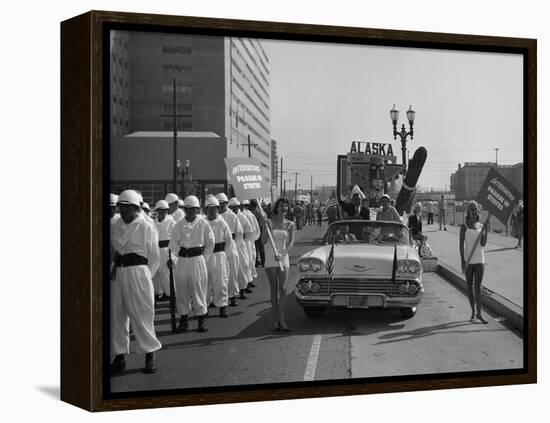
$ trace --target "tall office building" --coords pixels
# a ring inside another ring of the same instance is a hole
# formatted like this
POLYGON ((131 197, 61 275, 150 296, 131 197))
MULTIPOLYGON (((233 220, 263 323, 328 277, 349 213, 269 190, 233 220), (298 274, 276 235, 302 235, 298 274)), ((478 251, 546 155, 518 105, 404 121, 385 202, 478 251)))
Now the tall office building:
POLYGON ((176 99, 175 110, 178 135, 177 158, 182 164, 189 160, 190 165, 187 172, 180 168, 176 190, 181 195, 192 192, 203 198, 208 194, 228 190, 224 157, 253 157, 259 160, 267 182, 271 186, 272 174, 270 127, 270 89, 269 60, 259 40, 245 38, 140 32, 111 31, 111 183, 113 192, 132 187, 141 190, 146 200, 151 202, 163 197, 165 192, 173 190, 173 164, 174 80, 176 99))

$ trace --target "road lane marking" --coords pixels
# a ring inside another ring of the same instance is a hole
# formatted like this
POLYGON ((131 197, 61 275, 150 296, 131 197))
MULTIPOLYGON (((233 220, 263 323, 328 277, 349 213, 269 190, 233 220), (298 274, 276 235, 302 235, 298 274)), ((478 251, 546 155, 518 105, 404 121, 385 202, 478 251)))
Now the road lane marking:
POLYGON ((321 335, 315 335, 312 344, 311 349, 309 354, 305 371, 303 381, 313 381, 314 379, 317 365, 320 348, 321 340, 321 335))

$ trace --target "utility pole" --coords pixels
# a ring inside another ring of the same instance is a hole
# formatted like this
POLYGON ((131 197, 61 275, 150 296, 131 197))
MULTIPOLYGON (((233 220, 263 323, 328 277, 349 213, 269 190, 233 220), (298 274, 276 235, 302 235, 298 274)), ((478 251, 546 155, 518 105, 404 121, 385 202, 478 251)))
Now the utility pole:
MULTIPOLYGON (((281 157, 280 162, 280 186, 281 192, 283 188, 283 157, 281 157)), ((282 195, 282 191, 281 193, 282 195)))
POLYGON ((297 201, 297 177, 299 173, 300 172, 293 172, 295 175, 295 204, 297 201))
POLYGON ((310 204, 313 204, 313 198, 312 181, 313 175, 310 175, 310 204))
POLYGON ((498 169, 498 154, 499 148, 495 148, 494 151, 495 149, 496 156, 495 165, 495 169, 499 170, 498 169))
POLYGON ((253 146, 255 147, 259 144, 253 143, 251 143, 250 134, 248 134, 247 138, 247 142, 242 144, 238 144, 238 146, 242 146, 246 145, 248 149, 248 157, 251 158, 251 147, 253 146))

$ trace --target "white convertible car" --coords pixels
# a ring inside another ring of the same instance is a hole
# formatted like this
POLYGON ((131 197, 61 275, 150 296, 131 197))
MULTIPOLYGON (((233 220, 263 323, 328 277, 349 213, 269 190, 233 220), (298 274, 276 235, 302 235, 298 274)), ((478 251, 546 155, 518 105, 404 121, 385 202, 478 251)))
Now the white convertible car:
POLYGON ((393 308, 399 310, 403 318, 410 318, 414 316, 423 294, 422 275, 422 268, 417 249, 411 241, 407 227, 395 222, 360 220, 344 220, 331 223, 324 237, 322 246, 301 256, 298 261, 299 276, 295 291, 296 300, 303 308, 306 315, 311 318, 320 317, 326 307, 339 307, 359 309, 378 308, 393 308))

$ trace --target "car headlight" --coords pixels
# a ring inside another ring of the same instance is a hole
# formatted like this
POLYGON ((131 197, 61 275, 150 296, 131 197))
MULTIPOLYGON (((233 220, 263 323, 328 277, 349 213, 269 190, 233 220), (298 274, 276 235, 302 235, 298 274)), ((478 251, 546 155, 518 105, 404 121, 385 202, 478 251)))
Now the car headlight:
POLYGON ((305 260, 303 260, 299 262, 299 271, 304 272, 310 270, 310 262, 305 260))
POLYGON ((314 270, 312 271, 316 272, 320 270, 322 266, 321 262, 320 262, 316 260, 312 260, 310 264, 311 270, 314 270))
POLYGON ((311 283, 310 289, 312 293, 318 293, 320 290, 320 285, 318 283, 312 282, 314 283, 311 283))
POLYGON ((400 261, 398 264, 398 265, 397 269, 399 273, 404 273, 408 272, 408 267, 407 262, 403 261, 400 261))
POLYGON ((409 284, 408 291, 409 294, 414 295, 416 294, 418 290, 418 286, 416 284, 412 283, 413 284, 409 284))
POLYGON ((304 272, 311 271, 316 272, 320 271, 322 267, 322 263, 320 260, 316 259, 310 259, 306 258, 299 261, 299 271, 304 272))
POLYGON ((409 285, 407 284, 401 284, 400 286, 399 284, 398 290, 399 294, 403 295, 407 293, 408 291, 409 285))
POLYGON ((419 266, 417 262, 411 261, 408 265, 409 272, 413 273, 417 273, 419 270, 419 266))
POLYGON ((398 262, 397 269, 398 273, 409 273, 418 274, 420 270, 420 266, 419 265, 416 261, 412 260, 401 260, 398 262))
POLYGON ((310 286, 309 282, 303 281, 305 282, 300 283, 299 286, 300 291, 305 294, 306 293, 310 291, 310 286))

